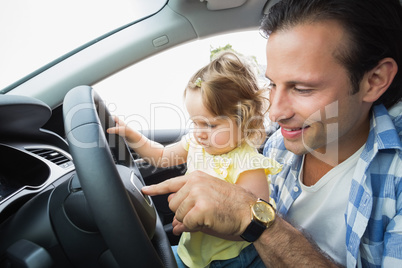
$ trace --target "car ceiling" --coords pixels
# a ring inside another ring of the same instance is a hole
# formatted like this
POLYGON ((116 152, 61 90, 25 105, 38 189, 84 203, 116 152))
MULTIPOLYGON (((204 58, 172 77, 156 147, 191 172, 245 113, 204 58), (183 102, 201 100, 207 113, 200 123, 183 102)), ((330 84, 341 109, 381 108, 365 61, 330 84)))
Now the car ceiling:
MULTIPOLYGON (((84 84, 92 85, 117 72, 139 61, 173 47, 193 40, 206 38, 218 34, 251 29, 258 29, 263 12, 278 0, 268 1, 267 5, 265 0, 235 0, 241 7, 217 10, 224 7, 214 5, 217 1, 206 2, 197 0, 170 0, 160 11, 141 21, 121 28, 112 34, 106 35, 91 42, 91 46, 84 46, 71 53, 61 61, 48 67, 45 71, 39 73, 23 83, 16 86, 7 94, 31 96, 44 102, 52 108, 59 106, 62 102, 65 94, 73 87, 84 84), (238 18, 242 18, 240 25, 238 18)), ((225 2, 233 5, 230 0, 225 2)))
POLYGON ((90 42, 90 46, 84 46, 64 57, 60 62, 46 67, 44 71, 19 84, 14 84, 8 94, 31 96, 44 102, 52 108, 58 107, 62 102, 65 94, 72 88, 79 85, 92 85, 133 64, 156 54, 184 43, 217 35, 237 31, 258 29, 263 14, 274 4, 280 0, 213 0, 209 1, 199 0, 169 0, 167 4, 158 12, 143 20, 123 27, 111 33, 90 42), (221 9, 238 5, 240 7, 221 9), (241 25, 238 21, 241 16, 241 25))

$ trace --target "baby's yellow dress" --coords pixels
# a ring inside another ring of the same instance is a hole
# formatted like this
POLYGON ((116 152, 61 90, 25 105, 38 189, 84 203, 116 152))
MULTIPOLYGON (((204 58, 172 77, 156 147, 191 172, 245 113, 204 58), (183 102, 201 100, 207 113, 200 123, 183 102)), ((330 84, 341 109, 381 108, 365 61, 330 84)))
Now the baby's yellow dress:
MULTIPOLYGON (((226 154, 220 155, 211 155, 205 152, 204 148, 197 143, 192 135, 188 134, 182 140, 184 147, 188 151, 187 164, 187 174, 196 170, 200 170, 220 179, 224 180, 230 183, 235 184, 241 173, 245 171, 259 169, 264 169, 267 176, 269 182, 268 174, 277 174, 281 169, 281 165, 275 161, 262 155, 253 147, 246 143, 244 143, 226 154)), ((189 267, 194 268, 208 267, 211 261, 216 260, 224 260, 233 258, 239 255, 240 251, 251 243, 243 241, 232 241, 226 240, 199 232, 184 232, 180 239, 178 249, 178 254, 183 262, 189 267)))

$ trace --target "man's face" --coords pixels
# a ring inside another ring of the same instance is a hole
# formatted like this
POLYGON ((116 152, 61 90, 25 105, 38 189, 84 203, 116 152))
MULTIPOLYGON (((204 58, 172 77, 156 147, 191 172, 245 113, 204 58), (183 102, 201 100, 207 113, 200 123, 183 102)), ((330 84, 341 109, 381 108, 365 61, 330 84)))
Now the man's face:
POLYGON ((363 145, 367 137, 368 129, 368 111, 371 105, 363 102, 361 92, 351 95, 352 89, 346 69, 334 57, 334 53, 339 53, 339 45, 346 45, 347 37, 340 26, 336 22, 328 21, 295 26, 290 29, 273 33, 269 38, 267 44, 267 68, 266 75, 271 82, 269 118, 280 125, 286 148, 296 154, 305 154, 309 152, 324 156, 330 151, 342 153, 348 151, 353 152, 363 145))

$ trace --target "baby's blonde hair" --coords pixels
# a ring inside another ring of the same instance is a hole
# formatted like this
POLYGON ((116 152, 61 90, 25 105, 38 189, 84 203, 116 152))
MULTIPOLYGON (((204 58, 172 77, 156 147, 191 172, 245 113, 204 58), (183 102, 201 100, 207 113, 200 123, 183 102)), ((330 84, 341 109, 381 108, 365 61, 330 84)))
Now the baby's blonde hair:
POLYGON ((250 143, 255 146, 260 146, 266 137, 266 132, 264 126, 264 116, 267 110, 268 105, 268 101, 264 94, 266 91, 259 87, 257 79, 252 66, 244 59, 233 52, 224 52, 194 74, 191 78, 184 92, 185 97, 187 90, 200 90, 202 95, 202 100, 205 107, 215 116, 226 116, 236 121, 242 133, 242 140, 250 143))

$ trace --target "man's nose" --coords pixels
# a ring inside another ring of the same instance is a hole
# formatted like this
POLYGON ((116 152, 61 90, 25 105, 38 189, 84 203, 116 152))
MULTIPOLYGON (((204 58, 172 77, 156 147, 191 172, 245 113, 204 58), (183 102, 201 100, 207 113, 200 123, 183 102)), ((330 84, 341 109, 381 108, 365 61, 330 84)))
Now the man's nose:
POLYGON ((283 89, 278 88, 272 91, 271 91, 269 99, 270 103, 270 107, 268 113, 269 113, 269 117, 272 122, 277 122, 284 119, 288 119, 292 117, 293 115, 292 104, 289 95, 289 93, 284 89, 283 89))

